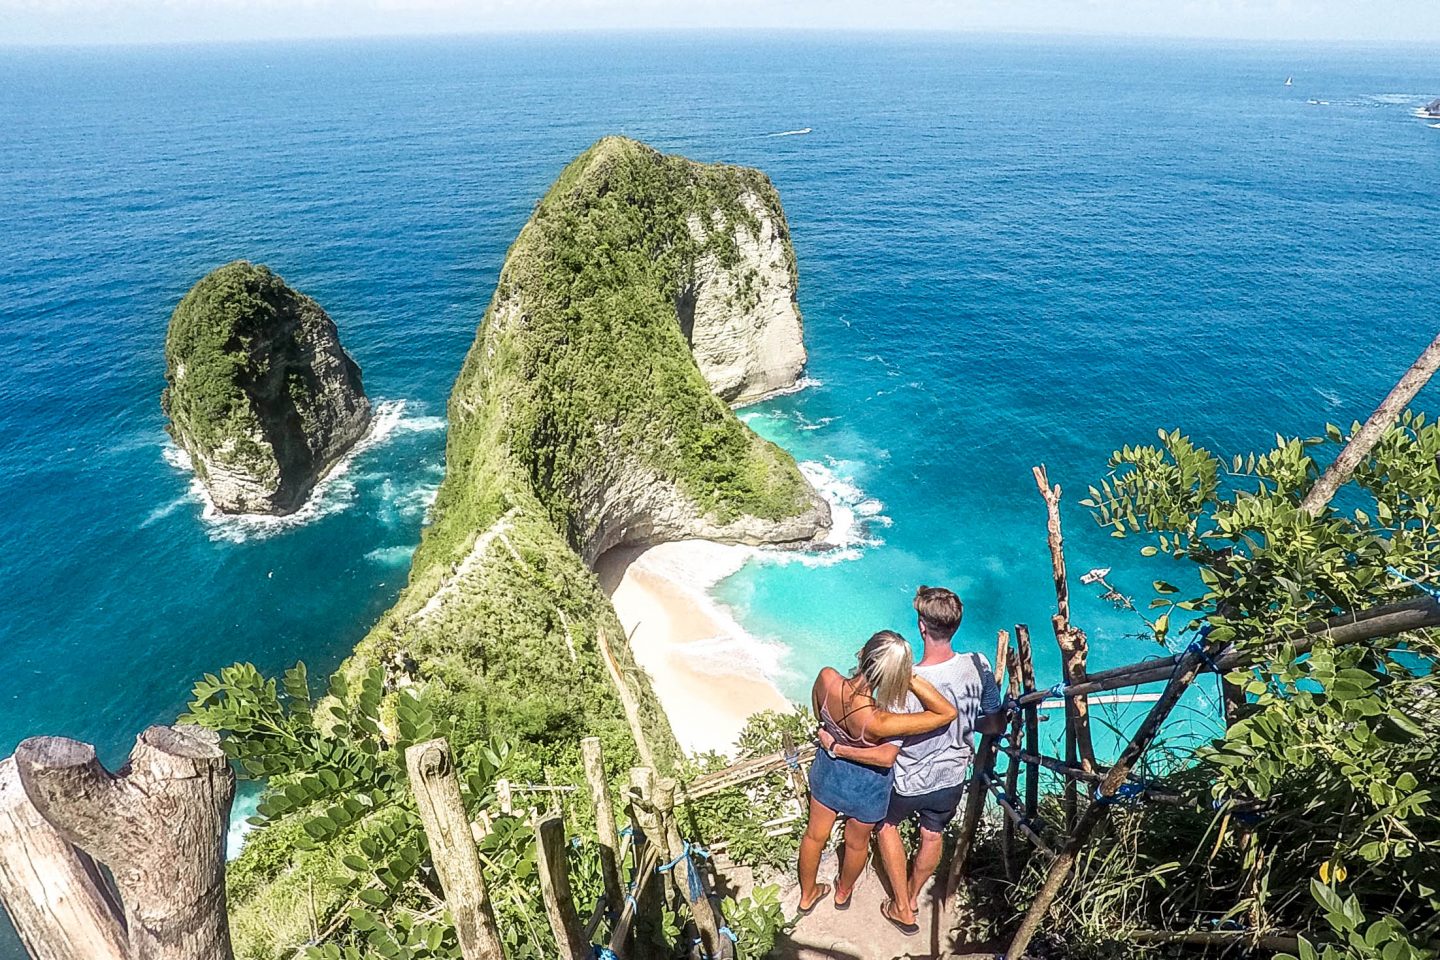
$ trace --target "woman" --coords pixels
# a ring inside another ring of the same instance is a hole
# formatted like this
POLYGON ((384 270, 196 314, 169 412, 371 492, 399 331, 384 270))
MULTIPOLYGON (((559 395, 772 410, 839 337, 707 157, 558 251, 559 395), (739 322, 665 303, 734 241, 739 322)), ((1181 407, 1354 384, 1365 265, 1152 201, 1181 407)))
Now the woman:
MULTIPOLYGON (((930 684, 912 673, 912 651, 906 639, 887 629, 874 634, 859 652, 857 670, 847 678, 828 666, 819 673, 812 690, 812 704, 823 729, 838 743, 863 749, 863 763, 836 757, 828 750, 818 751, 810 773, 811 796, 809 822, 799 853, 800 911, 807 914, 831 889, 830 884, 816 884, 819 861, 838 814, 847 816, 841 865, 834 889, 834 906, 845 910, 867 859, 870 834, 888 810, 898 743, 884 741, 929 732, 951 723, 957 716, 954 706, 930 684), (922 705, 921 712, 902 713, 908 691, 914 693, 922 705)), ((904 897, 894 906, 904 924, 915 923, 904 897)), ((902 866, 900 876, 889 877, 892 890, 908 889, 902 866)))

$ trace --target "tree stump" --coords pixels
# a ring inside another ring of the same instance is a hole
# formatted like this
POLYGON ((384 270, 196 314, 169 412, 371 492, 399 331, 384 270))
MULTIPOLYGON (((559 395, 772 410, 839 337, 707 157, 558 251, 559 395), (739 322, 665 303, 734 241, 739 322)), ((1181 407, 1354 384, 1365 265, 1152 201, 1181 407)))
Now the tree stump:
POLYGON ((125 767, 112 775, 98 762, 93 746, 61 737, 28 738, 17 747, 14 759, 24 790, 40 815, 67 840, 111 869, 124 907, 131 960, 230 960, 232 954, 225 902, 225 840, 236 781, 214 732, 190 725, 150 727, 140 735, 125 767))
POLYGON ((40 815, 25 793, 13 758, 0 761, 0 896, 32 960, 127 960, 126 936, 121 909, 98 865, 87 854, 77 849, 40 815))

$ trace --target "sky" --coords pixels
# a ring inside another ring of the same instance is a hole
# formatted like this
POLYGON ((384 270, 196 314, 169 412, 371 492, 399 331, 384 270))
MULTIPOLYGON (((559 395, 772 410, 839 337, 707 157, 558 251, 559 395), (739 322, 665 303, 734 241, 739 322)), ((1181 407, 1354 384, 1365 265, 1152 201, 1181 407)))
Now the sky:
POLYGON ((0 44, 72 44, 200 42, 577 30, 734 29, 789 30, 903 30, 1211 38, 1276 41, 1440 42, 1440 21, 1433 16, 1437 0, 0 0, 0 44))

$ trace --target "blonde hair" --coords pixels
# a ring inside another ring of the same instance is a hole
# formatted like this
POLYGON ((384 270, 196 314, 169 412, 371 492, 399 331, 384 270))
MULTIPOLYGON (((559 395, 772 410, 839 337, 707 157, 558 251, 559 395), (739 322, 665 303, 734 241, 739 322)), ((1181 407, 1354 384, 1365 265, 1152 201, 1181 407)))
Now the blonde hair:
POLYGON ((872 697, 880 709, 898 713, 904 709, 911 679, 913 654, 909 644, 898 632, 883 630, 872 635, 858 654, 858 666, 855 676, 863 676, 872 697))

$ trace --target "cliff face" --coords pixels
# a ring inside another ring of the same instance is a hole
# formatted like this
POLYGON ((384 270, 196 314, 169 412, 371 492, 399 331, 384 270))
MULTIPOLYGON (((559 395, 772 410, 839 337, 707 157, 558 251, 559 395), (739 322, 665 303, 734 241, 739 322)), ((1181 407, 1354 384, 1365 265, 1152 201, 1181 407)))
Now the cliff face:
POLYGON ((336 326, 315 301, 292 289, 267 268, 236 260, 209 273, 188 292, 172 314, 165 347, 167 387, 161 398, 172 438, 186 451, 217 508, 225 512, 287 514, 301 506, 312 488, 367 430, 372 410, 363 390, 359 368, 340 346, 336 326))
POLYGON ((777 195, 767 179, 756 176, 736 197, 745 214, 739 222, 728 223, 719 210, 689 218, 686 224, 697 243, 706 244, 707 233, 727 232, 725 248, 734 252, 728 265, 719 250, 706 250, 682 285, 676 313, 702 374, 718 397, 735 404, 751 402, 794 385, 806 362, 801 315, 796 302, 797 270, 786 221, 777 195))

